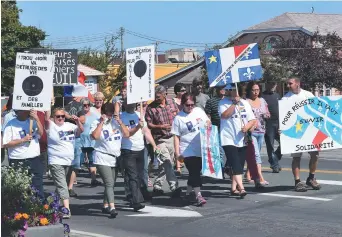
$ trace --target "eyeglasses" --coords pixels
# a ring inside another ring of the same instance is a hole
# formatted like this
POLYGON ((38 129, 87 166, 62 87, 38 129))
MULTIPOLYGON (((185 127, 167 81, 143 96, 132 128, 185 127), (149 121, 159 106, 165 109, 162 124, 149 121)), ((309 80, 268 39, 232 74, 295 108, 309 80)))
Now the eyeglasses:
POLYGON ((186 89, 182 89, 182 90, 179 91, 181 92, 186 92, 186 89))
POLYGON ((56 118, 65 118, 65 115, 55 115, 56 118))
POLYGON ((95 100, 95 102, 103 102, 103 100, 95 100))
POLYGON ((184 104, 184 106, 189 107, 194 107, 196 105, 194 104, 184 104))
POLYGON ((91 105, 89 104, 83 104, 84 107, 89 107, 91 105))

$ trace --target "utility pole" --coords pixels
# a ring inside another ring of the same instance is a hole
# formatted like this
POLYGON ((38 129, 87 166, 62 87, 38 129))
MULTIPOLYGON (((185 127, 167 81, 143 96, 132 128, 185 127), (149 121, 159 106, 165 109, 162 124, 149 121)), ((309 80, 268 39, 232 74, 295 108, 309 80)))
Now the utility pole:
POLYGON ((158 65, 158 46, 160 43, 161 42, 157 41, 155 43, 155 54, 156 62, 158 65))
POLYGON ((124 41, 123 43, 124 28, 122 27, 120 27, 120 34, 121 48, 121 54, 122 62, 124 62, 124 41))

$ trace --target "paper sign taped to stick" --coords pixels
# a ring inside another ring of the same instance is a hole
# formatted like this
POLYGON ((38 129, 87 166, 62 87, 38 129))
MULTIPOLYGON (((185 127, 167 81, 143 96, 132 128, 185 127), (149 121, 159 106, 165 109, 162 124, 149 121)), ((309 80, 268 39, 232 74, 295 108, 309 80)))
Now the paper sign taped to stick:
POLYGON ((13 96, 13 109, 20 110, 28 110, 32 109, 36 110, 45 111, 50 110, 51 105, 51 101, 53 89, 53 83, 54 65, 55 55, 41 54, 17 53, 16 60, 15 76, 13 96))
POLYGON ((279 112, 279 117, 280 129, 282 132, 280 136, 281 144, 281 153, 285 154, 305 152, 327 150, 342 148, 342 117, 341 112, 342 96, 331 96, 327 97, 315 97, 304 99, 299 99, 291 98, 287 100, 283 100, 279 101, 279 108, 283 108, 279 112))
POLYGON ((212 125, 212 128, 200 127, 201 146, 202 162, 202 175, 214 178, 221 179, 223 178, 222 174, 222 170, 220 154, 219 145, 219 137, 218 130, 217 126, 212 125))
POLYGON ((154 77, 155 55, 155 46, 146 46, 144 47, 130 48, 126 50, 126 67, 127 75, 126 73, 127 81, 127 104, 138 103, 144 101, 154 100, 155 95, 154 88, 154 77))

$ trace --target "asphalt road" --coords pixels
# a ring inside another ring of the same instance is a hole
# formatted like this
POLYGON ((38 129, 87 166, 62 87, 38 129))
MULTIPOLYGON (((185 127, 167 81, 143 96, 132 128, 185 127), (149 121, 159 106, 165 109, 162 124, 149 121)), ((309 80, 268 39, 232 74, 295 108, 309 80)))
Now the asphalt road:
MULTIPOLYGON (((262 192, 256 192, 252 185, 246 183, 246 189, 249 194, 243 199, 237 199, 229 196, 228 191, 230 184, 230 180, 217 180, 205 178, 202 193, 208 202, 204 207, 186 206, 181 199, 172 199, 167 195, 153 198, 152 202, 146 204, 146 208, 137 213, 132 211, 123 200, 124 194, 122 179, 120 177, 115 190, 116 200, 116 207, 119 213, 117 219, 111 219, 106 215, 101 213, 101 206, 103 195, 103 186, 95 187, 90 187, 90 180, 85 173, 78 180, 78 184, 74 186, 79 197, 71 199, 71 208, 72 218, 66 222, 70 224, 72 236, 83 237, 91 236, 96 237, 173 237, 242 236, 279 236, 306 236, 315 237, 342 236, 342 160, 341 149, 322 153, 316 176, 321 181, 322 189, 318 191, 310 190, 305 193, 297 193, 293 191, 294 185, 292 174, 290 170, 291 159, 285 156, 281 161, 283 169, 279 174, 273 174, 268 167, 267 159, 264 155, 264 176, 271 184, 262 192)), ((307 177, 308 157, 304 154, 302 162, 303 171, 301 175, 303 180, 307 177)), ((187 174, 185 169, 183 175, 179 178, 180 184, 185 194, 187 174)), ((46 189, 54 190, 52 181, 46 180, 46 189)), ((167 184, 164 191, 168 190, 167 184)))

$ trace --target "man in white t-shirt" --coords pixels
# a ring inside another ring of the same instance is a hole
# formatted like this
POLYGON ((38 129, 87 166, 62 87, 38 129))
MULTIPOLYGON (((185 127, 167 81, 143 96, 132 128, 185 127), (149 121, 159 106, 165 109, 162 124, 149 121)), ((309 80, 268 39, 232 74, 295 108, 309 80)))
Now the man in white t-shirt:
MULTIPOLYGON (((321 187, 319 183, 316 180, 314 176, 316 169, 318 161, 318 157, 319 153, 317 151, 309 152, 310 156, 309 169, 309 176, 306 181, 306 183, 300 181, 300 164, 302 153, 294 153, 290 155, 293 157, 292 166, 292 170, 295 180, 295 191, 300 192, 307 192, 307 186, 311 187, 315 190, 319 190, 321 187)), ((287 87, 289 88, 289 92, 285 94, 282 100, 285 100, 291 98, 295 98, 304 99, 308 98, 315 97, 311 92, 305 90, 300 87, 300 79, 296 77, 290 77, 287 81, 287 87)))
POLYGON ((136 104, 127 104, 127 99, 125 99, 123 103, 123 107, 126 111, 121 114, 120 118, 123 123, 128 129, 130 134, 130 138, 123 138, 121 148, 121 159, 122 157, 125 172, 125 176, 127 175, 130 191, 132 198, 131 202, 133 207, 139 207, 139 204, 143 202, 145 198, 150 198, 146 195, 148 194, 147 185, 144 181, 144 171, 145 159, 144 153, 145 149, 144 136, 151 143, 155 151, 156 145, 151 134, 150 130, 144 126, 144 119, 136 109, 136 104), (140 186, 142 188, 140 191, 140 186))
POLYGON ((20 162, 25 167, 29 168, 29 172, 33 174, 32 180, 32 184, 39 190, 41 197, 43 194, 43 164, 39 158, 40 154, 40 150, 39 139, 43 134, 44 130, 42 125, 37 115, 37 111, 33 111, 17 110, 16 115, 17 117, 8 122, 4 130, 3 135, 3 146, 8 149, 9 164, 14 167, 18 167, 20 162), (33 121, 32 131, 30 133, 30 116, 33 121))

